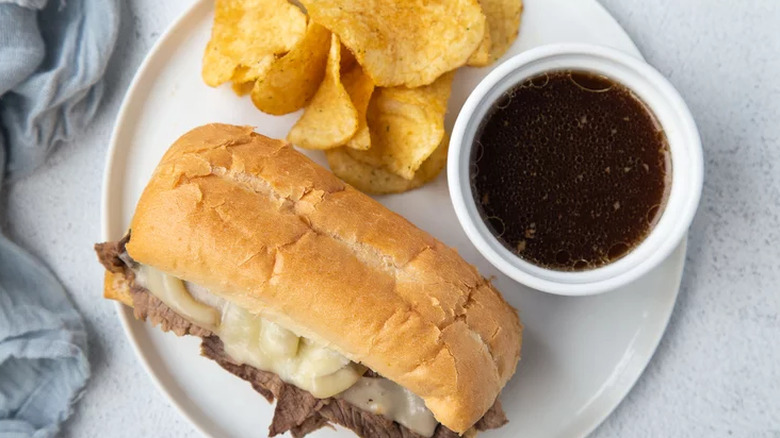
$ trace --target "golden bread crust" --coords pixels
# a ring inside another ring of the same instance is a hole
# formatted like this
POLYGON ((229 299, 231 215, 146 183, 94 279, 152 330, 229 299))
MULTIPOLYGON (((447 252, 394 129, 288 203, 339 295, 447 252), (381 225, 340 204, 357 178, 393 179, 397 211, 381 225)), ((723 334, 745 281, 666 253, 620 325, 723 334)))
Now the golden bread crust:
POLYGON ((104 277, 104 298, 115 300, 131 307, 134 306, 130 292, 130 286, 126 278, 121 272, 116 273, 106 270, 104 277))

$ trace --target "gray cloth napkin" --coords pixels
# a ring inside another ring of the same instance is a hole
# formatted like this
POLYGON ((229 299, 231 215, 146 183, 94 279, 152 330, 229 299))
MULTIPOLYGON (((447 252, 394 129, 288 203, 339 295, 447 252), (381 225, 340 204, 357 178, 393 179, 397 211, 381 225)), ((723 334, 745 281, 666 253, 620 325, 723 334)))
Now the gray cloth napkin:
MULTIPOLYGON (((116 40, 119 21, 120 0, 0 0, 0 129, 0 186, 3 170, 12 178, 25 175, 41 164, 55 145, 70 138, 85 127, 94 115, 103 92, 101 78, 116 40)), ((86 334, 83 322, 60 283, 45 266, 0 234, 0 438, 53 437, 80 396, 89 375, 86 334)))

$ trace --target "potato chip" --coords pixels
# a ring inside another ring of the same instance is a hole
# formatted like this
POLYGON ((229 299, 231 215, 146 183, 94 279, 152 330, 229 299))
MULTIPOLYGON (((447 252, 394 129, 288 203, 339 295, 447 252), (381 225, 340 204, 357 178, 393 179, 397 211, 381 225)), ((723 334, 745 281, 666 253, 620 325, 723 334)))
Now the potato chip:
POLYGON ((343 145, 354 135, 358 127, 358 113, 354 106, 350 97, 341 82, 340 73, 341 58, 340 53, 341 44, 337 36, 333 33, 326 68, 325 77, 303 114, 289 132, 287 138, 291 142, 301 147, 309 149, 327 149, 343 145))
POLYGON ((249 88, 250 92, 257 78, 264 77, 277 58, 277 56, 266 56, 256 63, 251 69, 245 66, 240 65, 235 69, 231 78, 234 88, 249 88))
POLYGON ((242 96, 250 93, 254 86, 255 81, 259 77, 264 77, 267 73, 276 58, 271 56, 265 58, 260 62, 256 66, 251 72, 247 67, 241 66, 236 68, 231 79, 232 83, 232 89, 237 95, 242 96))
POLYGON ((491 58, 489 62, 491 63, 503 56, 517 38, 523 6, 522 0, 478 0, 482 7, 483 11, 487 18, 487 27, 490 34, 491 44, 491 48, 490 52, 491 58))
POLYGON ((463 65, 483 40, 486 19, 477 0, 406 0, 384 1, 346 0, 301 0, 311 18, 337 34, 378 86, 399 86, 416 87, 430 84, 443 74, 463 65))
POLYGON ((232 82, 232 88, 235 93, 240 96, 243 96, 250 93, 254 86, 254 82, 232 82))
POLYGON ((238 68, 243 68, 242 82, 249 82, 260 76, 265 68, 274 60, 275 55, 287 52, 302 38, 306 30, 306 16, 298 7, 291 4, 286 0, 217 0, 215 4, 215 14, 211 37, 204 53, 202 71, 203 80, 210 86, 217 86, 230 80, 238 68))
POLYGON ((492 44, 489 29, 489 20, 486 24, 485 34, 481 43, 475 51, 471 54, 466 65, 474 67, 481 67, 489 65, 493 60, 491 56, 491 48, 492 44))
POLYGON ((357 112, 358 120, 358 126, 355 134, 345 145, 351 148, 361 150, 369 149, 371 144, 369 129, 367 123, 366 115, 372 94, 375 88, 373 81, 363 70, 359 65, 355 65, 353 68, 343 75, 342 81, 345 89, 349 95, 354 106, 357 112))
POLYGON ((325 151, 329 166, 334 173, 346 182, 361 191, 372 194, 381 194, 400 193, 417 188, 436 178, 446 164, 449 140, 446 134, 441 143, 436 149, 422 164, 410 181, 384 169, 371 166, 352 157, 353 151, 345 146, 325 151))
POLYGON ((437 79, 432 85, 410 89, 405 87, 377 88, 374 92, 367 113, 367 121, 370 133, 371 147, 364 151, 353 151, 352 157, 371 166, 385 169, 408 180, 414 179, 414 174, 421 165, 433 152, 440 143, 445 133, 443 123, 454 74, 450 72, 437 79))
POLYGON ((256 107, 264 112, 275 115, 281 115, 296 111, 304 106, 314 95, 323 79, 331 38, 331 33, 320 25, 310 21, 304 36, 290 51, 272 64, 265 75, 258 78, 251 93, 252 100, 256 107))
POLYGON ((351 51, 342 43, 341 46, 341 66, 340 66, 342 74, 352 69, 357 63, 357 61, 351 51))

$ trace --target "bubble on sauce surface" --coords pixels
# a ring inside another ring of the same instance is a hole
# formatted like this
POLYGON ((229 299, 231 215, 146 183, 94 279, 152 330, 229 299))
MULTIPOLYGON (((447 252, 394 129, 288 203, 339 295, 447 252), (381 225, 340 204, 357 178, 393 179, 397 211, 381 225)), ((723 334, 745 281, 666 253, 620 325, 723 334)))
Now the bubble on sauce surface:
POLYGON ((620 258, 628 252, 630 248, 629 244, 623 242, 619 242, 614 244, 610 247, 608 251, 607 256, 609 260, 614 260, 620 258))
POLYGON ((648 226, 652 226, 653 225, 657 222, 658 218, 658 214, 660 210, 661 206, 660 204, 656 204, 651 207, 648 211, 646 217, 646 221, 648 226))
POLYGON ((572 266, 573 270, 578 271, 584 270, 588 268, 590 264, 587 260, 581 259, 576 261, 575 261, 573 265, 572 266))
POLYGON ((479 141, 478 141, 474 143, 472 155, 473 153, 473 161, 479 162, 484 154, 484 148, 483 144, 479 141))
POLYGON ((550 76, 546 73, 544 73, 531 79, 526 82, 527 85, 538 88, 542 88, 546 87, 549 83, 550 76))
POLYGON ((491 230, 495 236, 500 238, 504 235, 506 228, 504 222, 501 218, 496 216, 491 217, 487 218, 491 230))
POLYGON ((587 74, 576 72, 569 72, 567 76, 572 83, 581 89, 589 92, 600 93, 611 91, 616 84, 604 75, 587 74))

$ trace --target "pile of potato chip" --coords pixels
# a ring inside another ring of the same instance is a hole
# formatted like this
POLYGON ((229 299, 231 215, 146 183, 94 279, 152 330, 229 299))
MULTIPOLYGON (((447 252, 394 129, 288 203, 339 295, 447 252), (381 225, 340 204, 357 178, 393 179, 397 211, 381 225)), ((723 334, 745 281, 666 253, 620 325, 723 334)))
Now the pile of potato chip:
POLYGON ((300 6, 287 0, 217 0, 211 38, 204 53, 202 77, 210 87, 230 82, 239 95, 250 94, 255 107, 269 114, 282 115, 304 108, 303 114, 289 132, 288 140, 299 147, 324 150, 332 171, 348 183, 365 192, 378 194, 403 192, 418 187, 435 178, 446 163, 448 139, 443 125, 455 69, 464 65, 485 66, 502 56, 517 37, 523 0, 300 0, 300 6))

